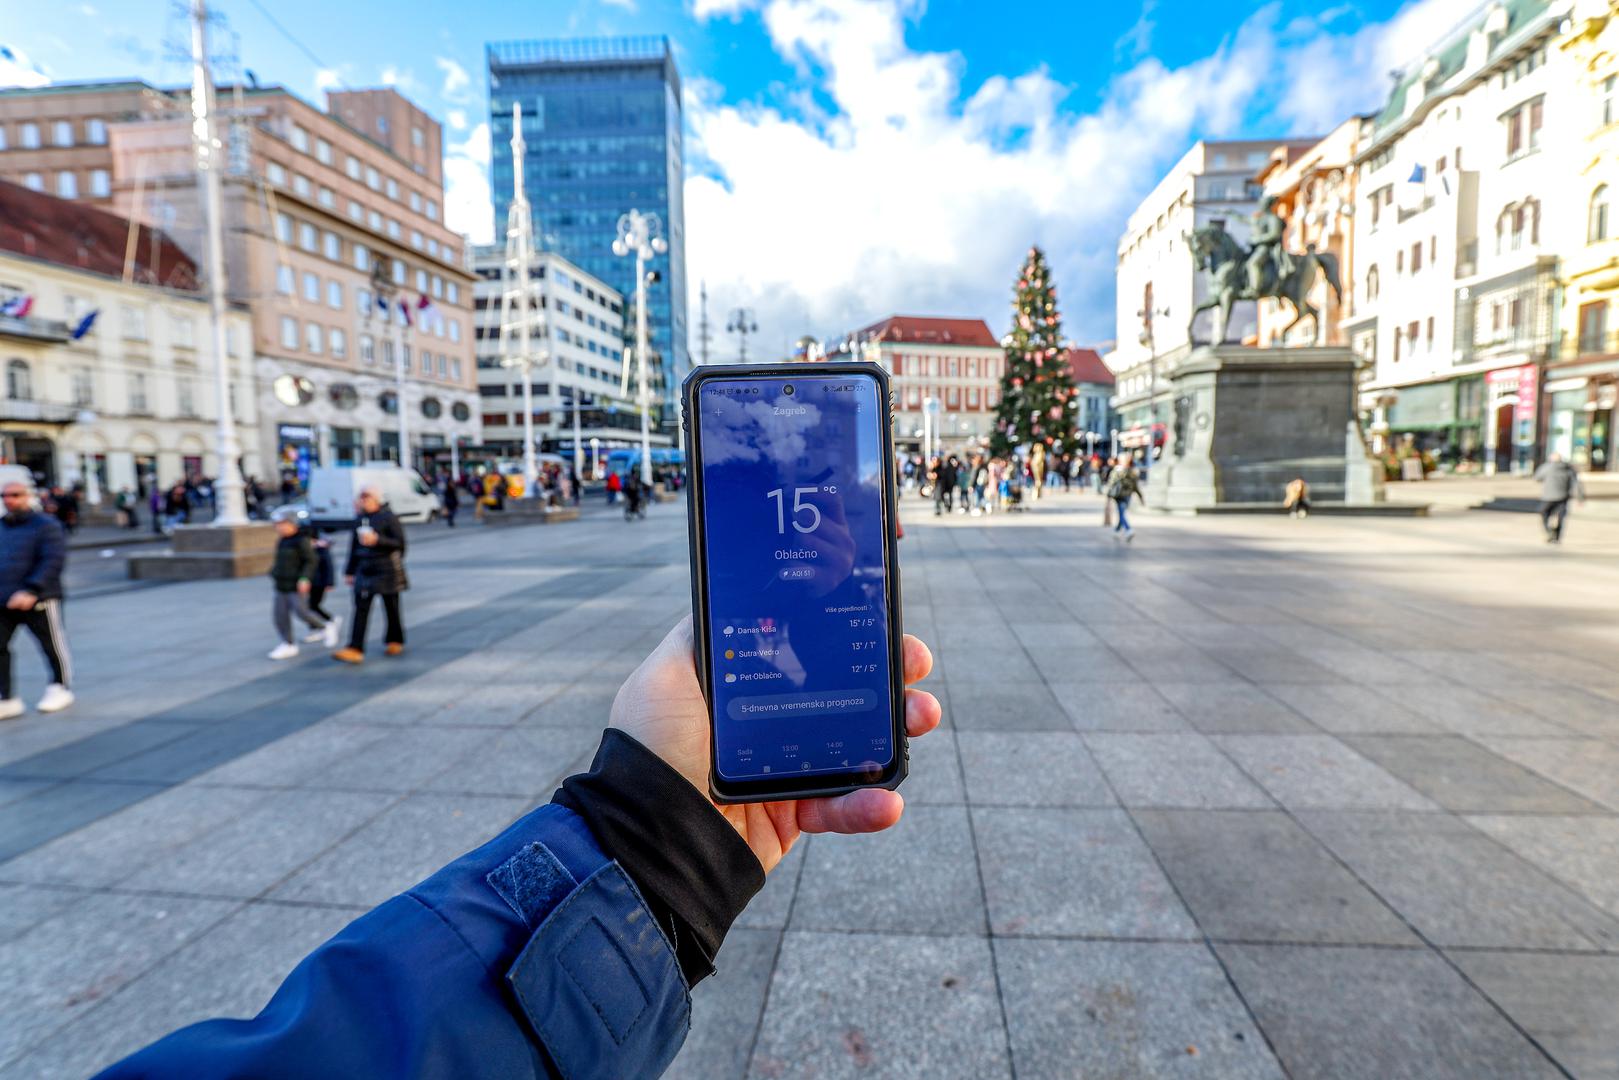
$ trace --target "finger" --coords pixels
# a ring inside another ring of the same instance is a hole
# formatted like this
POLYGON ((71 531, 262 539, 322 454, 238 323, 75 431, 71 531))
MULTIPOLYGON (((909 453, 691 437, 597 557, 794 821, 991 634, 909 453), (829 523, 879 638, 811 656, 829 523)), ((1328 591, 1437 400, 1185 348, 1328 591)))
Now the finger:
POLYGON ((869 833, 889 828, 899 820, 903 811, 903 798, 895 791, 867 788, 834 798, 810 800, 800 800, 797 804, 799 829, 806 833, 869 833))
POLYGON ((904 681, 908 684, 917 682, 926 678, 932 670, 933 662, 931 651, 920 639, 912 635, 906 634, 903 639, 903 657, 904 681))
POLYGON ((934 730, 942 720, 942 706, 935 696, 928 692, 914 689, 907 689, 905 701, 905 716, 907 733, 911 737, 918 737, 934 730))

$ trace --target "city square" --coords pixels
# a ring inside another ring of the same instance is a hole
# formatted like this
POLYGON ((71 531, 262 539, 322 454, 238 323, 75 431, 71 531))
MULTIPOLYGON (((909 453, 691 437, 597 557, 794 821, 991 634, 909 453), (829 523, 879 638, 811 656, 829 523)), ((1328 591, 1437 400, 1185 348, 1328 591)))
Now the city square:
MULTIPOLYGON (((696 988, 691 1036, 669 1075, 703 1078, 809 1076, 1605 1077, 1619 1074, 1619 893, 1619 676, 1613 669, 1616 520, 1578 515, 1562 548, 1542 544, 1532 516, 1437 507, 1429 518, 1144 515, 1129 546, 1100 526, 1102 498, 1052 492, 1029 513, 935 519, 923 499, 902 498, 905 628, 932 646, 943 727, 914 742, 902 824, 878 837, 805 836, 729 933, 713 978, 696 988)), ((618 684, 690 605, 683 507, 667 504, 639 523, 593 505, 579 523, 550 528, 412 530, 409 652, 348 669, 313 651, 284 667, 261 658, 268 622, 259 581, 197 582, 106 592, 75 604, 70 620, 80 701, 71 713, 12 721, 0 735, 0 911, 4 911, 3 1076, 80 1077, 180 1025, 214 1015, 252 1016, 298 959, 355 917, 501 829, 589 761, 618 684)), ((18 652, 26 693, 42 679, 34 655, 18 652)))

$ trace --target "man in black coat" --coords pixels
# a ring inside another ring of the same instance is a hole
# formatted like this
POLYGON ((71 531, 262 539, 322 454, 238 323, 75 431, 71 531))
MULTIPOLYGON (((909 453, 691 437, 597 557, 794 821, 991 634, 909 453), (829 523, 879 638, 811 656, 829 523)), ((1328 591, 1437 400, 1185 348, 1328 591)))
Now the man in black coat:
POLYGON ((33 508, 33 490, 24 482, 12 481, 0 489, 5 512, 0 522, 0 594, 6 601, 0 612, 0 720, 15 718, 25 711, 22 702, 13 696, 10 641, 18 627, 26 627, 39 642, 53 679, 37 706, 41 712, 57 712, 73 704, 74 696, 70 690, 71 662, 61 619, 61 573, 66 559, 66 540, 61 523, 33 508))
POLYGON ((400 593, 409 587, 404 565, 406 542, 403 527, 395 514, 384 503, 379 488, 365 487, 356 499, 357 519, 353 532, 345 572, 346 581, 354 587, 354 612, 349 645, 332 653, 335 660, 355 664, 363 662, 364 641, 373 598, 381 597, 386 619, 386 655, 397 656, 404 650, 404 630, 400 610, 400 593))

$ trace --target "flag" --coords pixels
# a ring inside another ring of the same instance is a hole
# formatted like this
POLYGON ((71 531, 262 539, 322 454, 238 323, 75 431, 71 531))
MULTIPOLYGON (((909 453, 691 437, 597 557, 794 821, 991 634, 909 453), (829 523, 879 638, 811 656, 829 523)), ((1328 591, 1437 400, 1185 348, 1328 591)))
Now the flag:
POLYGON ((418 319, 424 327, 442 322, 442 316, 438 309, 429 298, 427 294, 421 294, 416 305, 418 319))
POLYGON ((0 315, 21 319, 27 316, 32 307, 33 299, 32 295, 19 295, 0 305, 0 315))
POLYGON ((1407 211, 1413 211, 1421 209, 1426 193, 1425 183, 1426 173, 1424 166, 1417 164, 1413 168, 1409 178, 1400 185, 1396 197, 1396 202, 1400 209, 1407 211))
POLYGON ((99 313, 99 309, 88 312, 77 324, 71 332, 71 339, 75 341, 82 339, 91 329, 99 313))
POLYGON ((375 297, 375 303, 378 310, 385 316, 387 315, 389 306, 385 297, 379 292, 375 297))
POLYGON ((399 310, 406 326, 411 328, 414 324, 410 306, 405 300, 399 300, 399 310))

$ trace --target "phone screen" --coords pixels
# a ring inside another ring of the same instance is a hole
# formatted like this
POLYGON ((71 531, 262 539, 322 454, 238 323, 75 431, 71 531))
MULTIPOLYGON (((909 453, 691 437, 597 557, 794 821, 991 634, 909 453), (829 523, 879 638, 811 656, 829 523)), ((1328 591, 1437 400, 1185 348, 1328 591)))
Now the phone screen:
POLYGON ((788 774, 870 772, 888 767, 894 755, 885 547, 883 427, 888 415, 876 380, 866 375, 712 379, 700 384, 696 418, 703 496, 700 508, 706 552, 710 682, 715 722, 715 766, 720 778, 754 782, 788 774))

